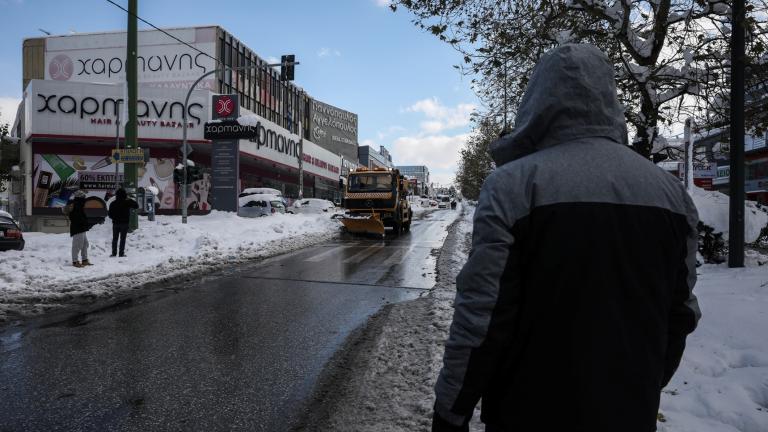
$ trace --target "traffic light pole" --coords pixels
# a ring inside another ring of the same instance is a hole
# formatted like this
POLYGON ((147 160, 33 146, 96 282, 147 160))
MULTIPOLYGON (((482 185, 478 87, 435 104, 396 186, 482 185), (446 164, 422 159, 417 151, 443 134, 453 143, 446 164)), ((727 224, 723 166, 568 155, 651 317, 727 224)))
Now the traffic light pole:
MULTIPOLYGON (((128 117, 125 121, 125 149, 134 149, 138 147, 137 142, 137 0, 128 0, 127 42, 126 65, 126 78, 128 90, 128 117)), ((136 164, 124 164, 125 183, 127 188, 128 193, 134 196, 137 192, 137 168, 136 164)), ((129 224, 129 229, 132 231, 138 228, 138 214, 133 210, 130 215, 129 224)))
MULTIPOLYGON (((256 65, 235 67, 225 66, 210 71, 200 76, 190 87, 185 98, 183 113, 183 139, 182 144, 183 162, 182 198, 181 196, 182 214, 182 223, 186 224, 188 219, 188 214, 187 201, 188 191, 187 176, 189 147, 188 140, 188 110, 189 102, 192 92, 203 79, 211 75, 224 71, 235 71, 251 69, 267 68, 279 66, 284 66, 283 62, 278 64, 256 65)), ((299 64, 299 62, 292 62, 293 65, 299 64)))

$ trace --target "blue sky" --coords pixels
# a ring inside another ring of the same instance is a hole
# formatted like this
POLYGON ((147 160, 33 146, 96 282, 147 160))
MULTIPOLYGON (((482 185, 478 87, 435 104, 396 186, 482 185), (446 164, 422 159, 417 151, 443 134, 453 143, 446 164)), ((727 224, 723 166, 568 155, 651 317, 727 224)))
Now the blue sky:
MULTIPOLYGON (((255 1, 139 0, 139 16, 160 27, 221 25, 264 58, 279 58, 281 54, 294 53, 297 57, 296 82, 314 97, 359 115, 359 137, 361 144, 386 145, 397 164, 424 164, 430 167, 435 182, 446 183, 452 180, 458 150, 469 131, 469 114, 479 102, 470 89, 469 78, 461 76, 452 66, 462 59, 452 48, 414 26, 408 13, 402 10, 394 13, 387 7, 388 0, 271 0, 255 1)), ((43 35, 38 28, 55 34, 119 30, 126 27, 126 13, 103 0, 0 0, 3 22, 0 44, 0 107, 5 122, 22 94, 21 47, 23 38, 43 35)), ((115 0, 126 7, 128 0, 115 0)))

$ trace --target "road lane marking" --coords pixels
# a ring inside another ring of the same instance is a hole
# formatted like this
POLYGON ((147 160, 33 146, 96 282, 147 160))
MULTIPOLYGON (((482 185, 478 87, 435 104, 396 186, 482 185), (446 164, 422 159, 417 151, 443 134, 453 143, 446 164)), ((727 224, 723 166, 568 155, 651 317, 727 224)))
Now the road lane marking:
POLYGON ((398 247, 394 248, 395 250, 391 256, 385 260, 383 264, 391 266, 392 265, 397 265, 402 264, 408 256, 414 249, 417 245, 412 245, 409 247, 398 247), (403 248, 405 250, 399 250, 403 248))
POLYGON ((319 262, 324 260, 331 255, 349 248, 354 247, 354 245, 344 245, 340 246, 334 247, 329 250, 316 255, 304 260, 310 262, 319 262))
POLYGON ((432 289, 431 287, 417 287, 405 286, 387 285, 359 282, 346 282, 334 281, 314 280, 290 278, 245 275, 241 278, 278 281, 297 282, 301 282, 319 284, 328 284, 341 285, 358 286, 375 287, 414 290, 428 291, 432 289))
POLYGON ((358 263, 364 260, 375 253, 383 249, 385 246, 378 245, 376 246, 371 246, 349 257, 342 262, 346 263, 358 263))

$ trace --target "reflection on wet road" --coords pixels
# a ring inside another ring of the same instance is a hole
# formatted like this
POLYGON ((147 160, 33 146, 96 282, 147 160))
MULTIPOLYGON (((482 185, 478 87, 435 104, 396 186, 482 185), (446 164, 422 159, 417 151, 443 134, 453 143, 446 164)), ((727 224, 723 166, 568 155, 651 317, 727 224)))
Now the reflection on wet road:
POLYGON ((435 252, 441 247, 454 211, 437 211, 414 223, 409 234, 383 240, 344 236, 336 241, 235 269, 222 276, 188 284, 177 294, 76 315, 59 322, 0 331, 0 431, 63 430, 240 430, 276 431, 289 429, 322 368, 347 335, 385 304, 414 298, 434 284, 435 252))

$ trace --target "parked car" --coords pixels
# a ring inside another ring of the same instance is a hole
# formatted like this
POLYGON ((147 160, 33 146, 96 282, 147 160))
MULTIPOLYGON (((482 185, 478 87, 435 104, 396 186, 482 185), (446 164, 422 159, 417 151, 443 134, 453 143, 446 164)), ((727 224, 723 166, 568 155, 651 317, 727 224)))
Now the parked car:
POLYGON ((22 231, 19 225, 10 214, 4 211, 0 211, 0 251, 13 250, 23 250, 25 243, 22 231))
POLYGON ((336 212, 336 206, 330 201, 322 199, 312 198, 306 198, 308 199, 296 200, 292 206, 295 213, 311 213, 336 212))
POLYGON ((278 213, 286 213, 286 208, 281 197, 275 195, 261 194, 254 194, 239 198, 239 202, 238 215, 242 217, 259 217, 272 215, 278 213))
POLYGON ((253 195, 273 195, 279 197, 286 209, 286 213, 293 213, 291 207, 289 207, 289 203, 288 199, 283 196, 281 191, 273 188, 267 188, 264 187, 260 188, 247 188, 242 191, 237 197, 242 198, 253 195))

